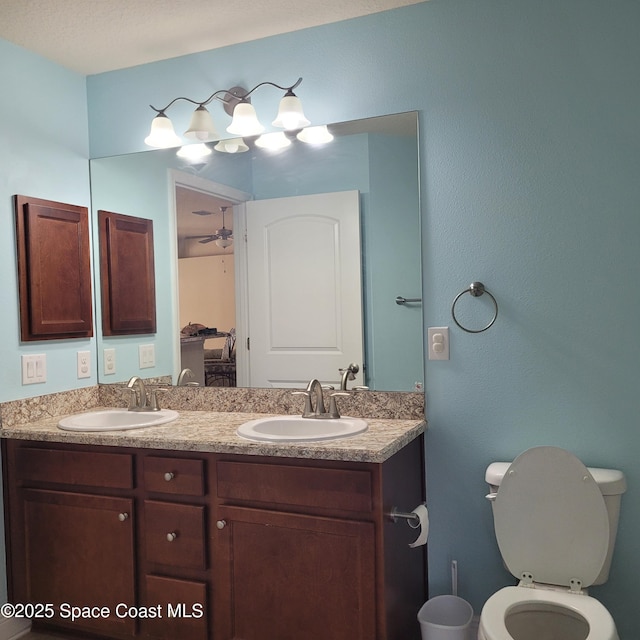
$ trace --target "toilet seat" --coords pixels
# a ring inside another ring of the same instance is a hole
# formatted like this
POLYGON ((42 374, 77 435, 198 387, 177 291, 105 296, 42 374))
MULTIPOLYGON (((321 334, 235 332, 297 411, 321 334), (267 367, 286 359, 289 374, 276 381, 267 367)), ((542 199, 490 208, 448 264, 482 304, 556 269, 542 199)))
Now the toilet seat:
POLYGON ((553 591, 541 588, 531 588, 511 586, 502 589, 489 598, 481 611, 479 637, 488 640, 512 640, 513 636, 508 632, 506 624, 506 618, 510 610, 517 606, 526 607, 529 603, 533 607, 547 604, 557 608, 565 609, 569 612, 573 612, 583 617, 589 626, 589 632, 584 640, 619 640, 614 621, 607 609, 597 600, 589 596, 560 591, 553 591))
POLYGON ((567 587, 576 592, 593 584, 601 570, 608 552, 610 529, 606 506, 600 489, 583 463, 569 452, 555 447, 537 447, 526 451, 516 458, 507 471, 498 490, 493 506, 496 538, 506 566, 515 577, 528 583, 534 582, 567 587))

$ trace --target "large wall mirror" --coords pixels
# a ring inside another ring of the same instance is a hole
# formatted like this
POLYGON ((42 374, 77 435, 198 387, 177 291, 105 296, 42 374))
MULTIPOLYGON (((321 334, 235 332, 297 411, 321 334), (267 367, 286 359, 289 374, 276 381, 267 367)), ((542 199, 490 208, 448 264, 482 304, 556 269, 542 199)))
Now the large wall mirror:
POLYGON ((120 382, 133 375, 173 376, 174 383, 182 366, 194 363, 197 378, 210 386, 299 386, 299 380, 317 377, 327 383, 339 382, 338 366, 359 365, 359 372, 349 386, 360 385, 376 390, 409 391, 420 389, 423 381, 422 297, 417 115, 413 112, 328 125, 333 141, 320 145, 307 144, 292 136, 290 147, 272 152, 249 142, 247 151, 220 152, 211 144, 205 157, 188 159, 177 154, 174 148, 91 160, 92 207, 94 214, 101 209, 153 220, 156 268, 157 334, 145 336, 97 336, 98 380, 102 383, 120 382), (261 375, 254 359, 260 351, 282 352, 299 343, 311 368, 294 375, 261 375), (355 315, 361 351, 354 358, 344 345, 351 316, 355 315), (339 228, 336 221, 343 207, 355 209, 356 222, 339 228), (141 368, 140 347, 147 349, 150 343, 155 352, 148 372, 141 368), (336 373, 320 374, 320 351, 337 355, 328 367, 336 373), (303 343, 299 334, 310 327, 311 341, 303 343), (278 262, 264 262, 266 253, 278 262), (260 299, 267 288, 272 298, 260 299), (397 304, 398 297, 414 301, 397 304), (297 223, 287 225, 294 215, 297 223), (346 247, 353 240, 355 250, 346 247))

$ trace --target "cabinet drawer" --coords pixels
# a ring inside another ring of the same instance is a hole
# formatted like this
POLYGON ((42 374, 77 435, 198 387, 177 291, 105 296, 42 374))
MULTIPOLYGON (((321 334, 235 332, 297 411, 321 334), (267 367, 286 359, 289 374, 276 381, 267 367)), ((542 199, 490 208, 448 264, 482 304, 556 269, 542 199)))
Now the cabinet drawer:
POLYGON ((180 567, 206 569, 206 556, 204 544, 206 538, 205 533, 205 506, 184 505, 154 501, 144 501, 144 514, 146 550, 147 560, 151 563, 180 567))
POLYGON ((144 458, 143 464, 144 474, 144 484, 147 491, 169 494, 177 494, 195 496, 204 496, 204 460, 149 456, 144 458))
POLYGON ((142 621, 143 636, 165 640, 175 640, 179 638, 194 640, 206 640, 208 636, 207 609, 207 587, 205 583, 161 576, 147 575, 145 579, 146 593, 145 607, 157 607, 162 617, 142 621))
POLYGON ((245 462, 219 462, 217 466, 217 490, 219 498, 232 501, 241 501, 324 508, 338 510, 366 512, 372 510, 372 481, 370 472, 365 470, 337 469, 290 466, 245 462))
POLYGON ((125 489, 134 488, 132 456, 128 454, 62 450, 25 447, 17 451, 17 467, 18 475, 23 482, 43 482, 73 485, 125 489))

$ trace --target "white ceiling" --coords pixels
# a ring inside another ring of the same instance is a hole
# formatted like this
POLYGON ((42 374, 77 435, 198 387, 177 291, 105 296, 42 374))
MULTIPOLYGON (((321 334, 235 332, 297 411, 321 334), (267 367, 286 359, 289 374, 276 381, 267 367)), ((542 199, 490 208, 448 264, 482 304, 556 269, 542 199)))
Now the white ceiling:
POLYGON ((0 0, 0 37, 37 53, 63 66, 86 75, 147 63, 343 20, 418 3, 423 0, 113 0, 0 0))

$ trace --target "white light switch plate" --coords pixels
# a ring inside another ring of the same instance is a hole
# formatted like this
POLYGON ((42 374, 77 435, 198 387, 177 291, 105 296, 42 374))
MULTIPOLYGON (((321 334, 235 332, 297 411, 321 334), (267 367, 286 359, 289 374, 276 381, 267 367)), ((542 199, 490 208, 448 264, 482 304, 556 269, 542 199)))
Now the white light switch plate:
POLYGON ((146 345, 139 345, 139 366, 142 370, 142 368, 151 368, 155 366, 155 348, 154 344, 148 344, 146 345))
POLYGON ((22 383, 23 385, 46 382, 47 377, 46 372, 46 354, 35 354, 33 355, 21 355, 22 367, 22 383))
POLYGON ((428 360, 449 360, 449 331, 448 327, 428 327, 428 360))

